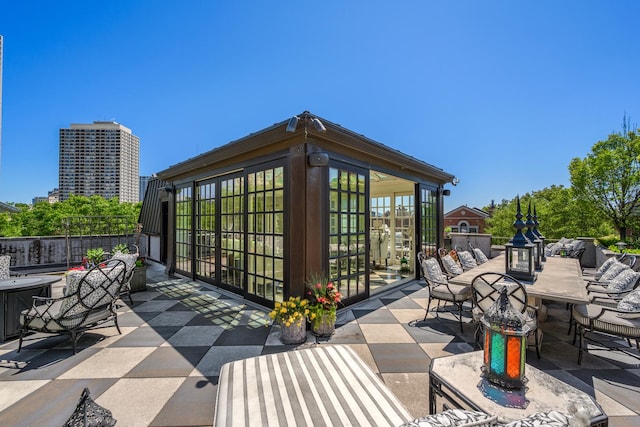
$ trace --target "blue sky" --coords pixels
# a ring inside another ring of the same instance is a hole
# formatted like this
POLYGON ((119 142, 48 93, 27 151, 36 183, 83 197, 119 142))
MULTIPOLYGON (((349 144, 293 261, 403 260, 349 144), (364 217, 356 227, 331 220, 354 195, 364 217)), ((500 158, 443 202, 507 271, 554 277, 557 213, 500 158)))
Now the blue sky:
POLYGON ((594 143, 621 129, 625 113, 635 127, 640 121, 640 34, 637 30, 640 3, 634 0, 600 1, 454 1, 409 0, 405 1, 193 1, 114 0, 106 1, 5 1, 0 12, 0 32, 4 37, 0 202, 28 202, 58 186, 58 130, 72 124, 115 119, 141 138, 140 173, 145 176, 286 119, 305 110, 441 168, 461 179, 445 202, 445 211, 463 204, 479 207, 554 185, 569 185, 568 165, 573 157, 586 157, 594 143))

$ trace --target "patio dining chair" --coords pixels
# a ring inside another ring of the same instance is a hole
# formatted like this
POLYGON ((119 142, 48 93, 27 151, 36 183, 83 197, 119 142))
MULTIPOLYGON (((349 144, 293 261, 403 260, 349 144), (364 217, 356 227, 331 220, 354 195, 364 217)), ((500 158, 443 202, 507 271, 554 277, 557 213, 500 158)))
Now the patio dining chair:
POLYGON ((422 275, 425 280, 429 291, 429 295, 424 320, 427 318, 432 300, 438 300, 438 304, 436 308, 436 314, 441 301, 452 303, 458 308, 458 318, 461 332, 463 332, 462 311, 463 304, 471 299, 471 289, 467 286, 451 284, 448 281, 447 275, 441 270, 440 265, 436 259, 432 257, 428 258, 422 252, 418 252, 417 256, 421 269, 422 275))
POLYGON ((508 275, 499 273, 487 272, 489 273, 483 273, 475 277, 472 282, 473 320, 476 325, 475 336, 475 347, 479 348, 480 337, 483 329, 481 319, 484 314, 499 298, 503 288, 507 288, 507 295, 510 303, 514 310, 518 311, 526 316, 526 323, 529 328, 529 334, 534 334, 536 355, 540 359, 540 351, 542 340, 542 332, 538 325, 538 308, 527 304, 527 293, 524 285, 514 278, 508 275))
MULTIPOLYGON (((443 248, 438 248, 438 255, 441 264, 448 277, 453 277, 463 273, 464 271, 462 267, 456 259, 454 259, 450 252, 443 248)), ((455 255, 455 250, 453 252, 455 255)))
POLYGON ((619 337, 627 340, 630 347, 631 345, 631 339, 635 340, 636 349, 640 351, 640 289, 636 289, 624 297, 614 306, 602 305, 596 302, 592 302, 587 304, 577 304, 572 307, 572 317, 576 324, 573 341, 574 346, 576 341, 576 336, 579 336, 579 346, 578 364, 581 365, 583 353, 587 348, 586 343, 586 334, 595 332, 619 337))

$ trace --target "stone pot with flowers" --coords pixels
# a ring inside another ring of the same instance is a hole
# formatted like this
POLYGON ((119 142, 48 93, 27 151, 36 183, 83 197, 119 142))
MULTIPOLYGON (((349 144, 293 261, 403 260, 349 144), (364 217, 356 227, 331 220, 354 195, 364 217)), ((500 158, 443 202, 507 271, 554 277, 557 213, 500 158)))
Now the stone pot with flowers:
POLYGON ((307 284, 310 301, 309 306, 309 319, 311 323, 311 330, 314 335, 324 337, 332 335, 335 329, 337 307, 341 300, 342 296, 335 285, 324 276, 315 276, 307 284))
POLYGON ((300 344, 306 342, 306 321, 309 314, 309 309, 308 300, 297 297, 290 297, 288 301, 276 302, 273 310, 268 314, 280 327, 280 340, 285 344, 300 344))

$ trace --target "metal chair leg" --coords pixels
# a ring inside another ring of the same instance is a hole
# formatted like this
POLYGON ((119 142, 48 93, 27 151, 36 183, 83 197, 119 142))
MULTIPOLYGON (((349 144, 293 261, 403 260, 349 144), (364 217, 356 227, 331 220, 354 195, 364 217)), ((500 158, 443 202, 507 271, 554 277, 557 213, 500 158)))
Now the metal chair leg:
POLYGON ((581 364, 583 353, 584 331, 584 328, 580 325, 576 325, 576 328, 579 329, 579 337, 580 335, 579 344, 579 345, 578 365, 582 365, 581 364))
POLYGON ((424 321, 426 321, 428 314, 430 306, 431 300, 431 296, 429 296, 428 303, 426 309, 425 316, 423 320, 424 321))
POLYGON ((459 315, 460 332, 463 333, 463 329, 462 314, 462 303, 458 303, 459 315))

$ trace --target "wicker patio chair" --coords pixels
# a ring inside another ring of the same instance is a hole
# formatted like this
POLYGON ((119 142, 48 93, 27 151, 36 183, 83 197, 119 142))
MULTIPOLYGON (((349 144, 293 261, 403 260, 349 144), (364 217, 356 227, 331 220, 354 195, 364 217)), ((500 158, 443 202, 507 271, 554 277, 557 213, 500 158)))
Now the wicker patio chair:
POLYGON ((429 290, 429 296, 424 319, 426 319, 430 309, 431 300, 438 300, 438 305, 436 308, 436 314, 439 307, 440 300, 454 304, 458 309, 458 318, 461 332, 463 332, 462 311, 463 304, 471 299, 471 289, 467 286, 457 285, 449 283, 447 277, 441 269, 438 261, 434 258, 428 258, 420 251, 417 256, 421 269, 423 278, 424 278, 429 290))
POLYGON ((475 347, 479 348, 480 337, 482 332, 482 323, 480 321, 485 312, 497 301, 503 288, 507 288, 507 295, 510 303, 514 309, 526 315, 527 319, 526 323, 530 329, 530 334, 534 334, 535 338, 535 348, 538 359, 540 358, 540 351, 542 340, 542 331, 538 327, 538 308, 527 304, 527 293, 525 287, 516 279, 510 276, 504 274, 488 272, 489 273, 483 273, 475 277, 472 282, 473 320, 476 325, 475 336, 475 347))
POLYGON ((65 333, 70 334, 74 355, 76 351, 76 343, 80 334, 87 330, 98 326, 105 322, 113 320, 119 333, 121 333, 118 323, 115 303, 119 297, 125 279, 126 271, 125 262, 121 260, 112 260, 106 265, 98 265, 90 269, 80 277, 69 282, 64 296, 58 298, 33 296, 33 306, 22 312, 20 318, 21 325, 18 352, 21 350, 24 337, 31 331, 56 334, 65 333))

